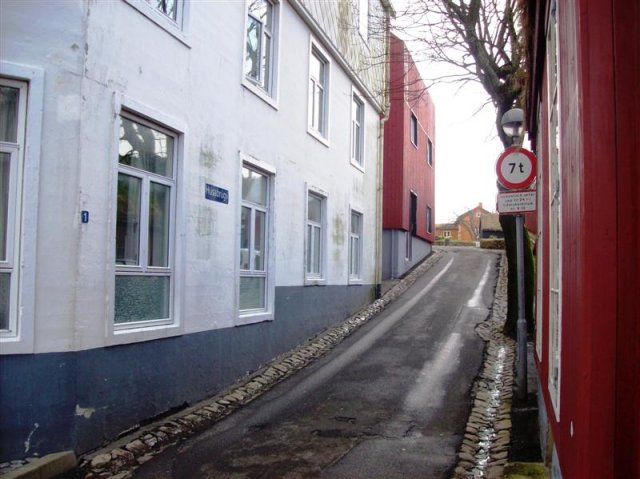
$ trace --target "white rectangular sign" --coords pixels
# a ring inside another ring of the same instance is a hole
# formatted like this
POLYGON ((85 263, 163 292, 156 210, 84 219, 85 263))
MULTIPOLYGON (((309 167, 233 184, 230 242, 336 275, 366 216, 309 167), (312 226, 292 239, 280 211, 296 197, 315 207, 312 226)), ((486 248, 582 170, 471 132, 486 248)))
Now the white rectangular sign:
POLYGON ((497 202, 497 206, 498 212, 503 214, 514 213, 521 213, 535 211, 536 209, 536 190, 528 190, 526 191, 502 192, 498 193, 497 202))

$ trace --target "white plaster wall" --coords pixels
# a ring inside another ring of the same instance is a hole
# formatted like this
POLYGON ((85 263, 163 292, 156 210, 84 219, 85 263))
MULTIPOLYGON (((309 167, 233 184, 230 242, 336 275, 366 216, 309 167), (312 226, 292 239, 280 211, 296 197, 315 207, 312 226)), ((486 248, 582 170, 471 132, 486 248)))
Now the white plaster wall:
POLYGON ((364 213, 363 256, 363 283, 375 283, 376 192, 379 121, 374 105, 366 104, 366 161, 364 174, 349 163, 351 81, 334 60, 331 67, 329 148, 307 133, 307 97, 310 30, 286 1, 281 3, 278 106, 277 110, 241 85, 245 13, 243 2, 191 2, 185 45, 124 1, 86 3, 79 0, 48 4, 21 2, 2 9, 2 59, 44 67, 46 75, 38 235, 35 352, 74 350, 233 326, 236 317, 237 275, 236 247, 239 216, 238 191, 241 152, 275 167, 275 273, 276 286, 301 286, 304 282, 305 183, 328 191, 327 252, 327 285, 347 285, 349 206, 364 213), (178 326, 116 338, 110 333, 114 269, 114 206, 120 105, 131 107, 182 133, 178 174, 179 196, 176 260, 178 326), (204 199, 204 182, 230 190, 229 205, 204 199), (90 223, 79 224, 79 211, 90 211, 90 223))

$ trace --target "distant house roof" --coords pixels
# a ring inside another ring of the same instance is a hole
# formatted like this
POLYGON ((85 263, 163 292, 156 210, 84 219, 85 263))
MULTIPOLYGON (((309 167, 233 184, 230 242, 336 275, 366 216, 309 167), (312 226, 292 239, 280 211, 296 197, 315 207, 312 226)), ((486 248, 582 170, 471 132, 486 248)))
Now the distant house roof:
POLYGON ((448 230, 457 228, 457 223, 446 223, 442 224, 436 224, 436 229, 448 230))
POLYGON ((482 229, 486 231, 502 231, 502 229, 499 220, 499 213, 488 213, 481 216, 482 225, 482 229))

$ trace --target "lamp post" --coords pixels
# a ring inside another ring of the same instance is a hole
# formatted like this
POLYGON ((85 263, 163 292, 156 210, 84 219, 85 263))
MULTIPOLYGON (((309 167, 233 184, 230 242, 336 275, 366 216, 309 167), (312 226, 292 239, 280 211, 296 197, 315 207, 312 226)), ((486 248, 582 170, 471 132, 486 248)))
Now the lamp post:
MULTIPOLYGON (((524 224, 524 218, 522 214, 516 214, 516 249, 518 308, 517 331, 517 346, 516 369, 517 394, 520 399, 526 399, 527 393, 527 330, 525 308, 524 265, 524 240, 523 236, 524 224)), ((524 128, 524 113, 522 109, 518 108, 514 108, 504 113, 501 119, 501 126, 506 135, 510 137, 514 146, 520 144, 524 128)))

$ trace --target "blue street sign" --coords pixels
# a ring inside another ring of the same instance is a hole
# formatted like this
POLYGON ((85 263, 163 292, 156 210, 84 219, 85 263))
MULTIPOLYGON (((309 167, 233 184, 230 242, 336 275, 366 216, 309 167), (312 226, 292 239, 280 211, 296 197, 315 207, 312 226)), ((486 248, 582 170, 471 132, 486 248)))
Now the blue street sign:
POLYGON ((205 183, 205 197, 206 199, 226 204, 228 204, 229 198, 229 194, 228 190, 209 184, 205 183))

